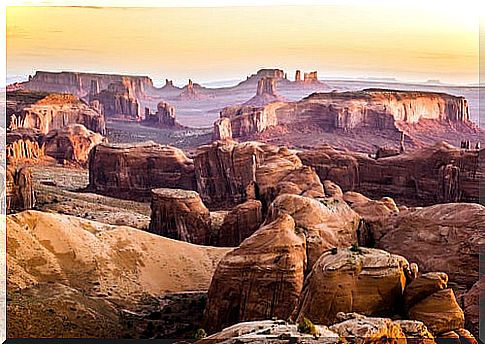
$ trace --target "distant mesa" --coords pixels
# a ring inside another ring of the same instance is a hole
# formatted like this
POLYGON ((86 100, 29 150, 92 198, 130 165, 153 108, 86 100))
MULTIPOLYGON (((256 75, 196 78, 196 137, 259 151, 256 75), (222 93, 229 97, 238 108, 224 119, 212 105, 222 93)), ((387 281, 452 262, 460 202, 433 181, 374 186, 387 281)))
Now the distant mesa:
POLYGON ((284 101, 285 99, 277 94, 276 89, 276 79, 272 77, 262 77, 258 82, 257 88, 257 92, 255 96, 243 104, 246 105, 262 106, 272 102, 279 101, 284 101))

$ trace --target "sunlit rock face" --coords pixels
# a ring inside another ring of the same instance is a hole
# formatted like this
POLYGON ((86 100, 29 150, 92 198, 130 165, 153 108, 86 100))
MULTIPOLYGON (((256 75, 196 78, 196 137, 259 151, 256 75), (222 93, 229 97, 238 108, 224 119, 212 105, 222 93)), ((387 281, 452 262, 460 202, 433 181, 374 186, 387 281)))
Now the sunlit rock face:
POLYGON ((46 134, 53 129, 59 129, 72 124, 81 124, 92 131, 105 134, 105 120, 103 115, 97 108, 88 105, 77 97, 69 94, 34 92, 20 90, 7 93, 7 123, 10 130, 21 128, 38 130, 42 134, 46 134))

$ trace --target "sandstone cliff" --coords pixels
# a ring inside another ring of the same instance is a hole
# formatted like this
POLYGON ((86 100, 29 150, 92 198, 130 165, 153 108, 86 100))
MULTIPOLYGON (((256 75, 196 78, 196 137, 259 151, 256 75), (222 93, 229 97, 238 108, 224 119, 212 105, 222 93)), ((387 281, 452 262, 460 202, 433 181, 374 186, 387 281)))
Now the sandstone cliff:
POLYGON ((103 113, 107 116, 125 116, 136 119, 140 117, 141 114, 140 109, 140 104, 128 86, 121 82, 110 83, 107 88, 96 94, 91 95, 89 99, 91 102, 96 101, 100 103, 103 113))
POLYGON ((132 145, 122 144, 102 144, 95 146, 90 155, 89 162, 89 188, 102 194, 126 198, 135 198, 139 197, 149 199, 151 189, 163 187, 196 190, 196 185, 193 161, 186 157, 182 151, 173 147, 156 144, 151 141, 132 145))
POLYGON ((365 154, 337 150, 329 146, 324 146, 314 149, 301 152, 299 156, 304 164, 313 167, 322 180, 331 180, 341 186, 344 191, 355 191, 363 193, 373 198, 388 196, 407 204, 426 205, 438 203, 463 201, 478 202, 479 198, 479 185, 484 176, 480 168, 479 151, 459 149, 445 142, 439 142, 434 145, 400 155, 377 159, 372 158, 365 154))
POLYGON ((67 94, 29 92, 23 91, 9 92, 7 95, 7 122, 10 130, 14 130, 18 128, 37 129, 43 134, 47 134, 51 129, 58 129, 73 124, 81 124, 90 130, 104 134, 105 130, 105 122, 103 114, 96 109, 88 105, 77 97, 67 94))

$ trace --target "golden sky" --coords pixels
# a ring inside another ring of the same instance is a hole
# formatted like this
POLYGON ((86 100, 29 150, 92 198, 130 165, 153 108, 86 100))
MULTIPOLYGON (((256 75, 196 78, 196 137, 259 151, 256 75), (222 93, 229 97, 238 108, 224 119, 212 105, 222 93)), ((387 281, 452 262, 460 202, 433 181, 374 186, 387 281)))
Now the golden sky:
POLYGON ((185 84, 188 78, 201 82, 218 80, 241 79, 261 68, 283 68, 293 75, 295 69, 318 70, 320 78, 331 77, 393 77, 403 80, 424 81, 432 79, 455 83, 477 83, 479 63, 478 14, 470 8, 445 1, 439 6, 421 6, 419 1, 403 1, 407 6, 387 5, 379 2, 363 6, 356 2, 349 4, 344 5, 304 6, 203 7, 127 8, 103 7, 7 7, 7 82, 23 78, 37 70, 69 70, 149 75, 159 85, 165 78, 174 79, 176 84, 185 84))

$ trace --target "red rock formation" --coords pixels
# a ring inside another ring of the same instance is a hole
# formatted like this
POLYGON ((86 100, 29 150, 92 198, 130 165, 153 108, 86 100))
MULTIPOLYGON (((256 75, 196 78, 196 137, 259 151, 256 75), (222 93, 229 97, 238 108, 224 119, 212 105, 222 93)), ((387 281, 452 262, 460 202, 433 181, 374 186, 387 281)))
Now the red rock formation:
POLYGON ((342 312, 346 313, 355 312, 371 316, 392 316, 398 309, 406 281, 404 270, 408 263, 405 258, 376 249, 358 248, 357 250, 347 249, 339 249, 334 252, 324 253, 318 260, 305 281, 305 285, 300 298, 300 303, 296 318, 301 319, 305 317, 314 323, 323 324, 331 324, 338 320, 337 313, 342 312))
POLYGON ((6 200, 6 211, 9 213, 31 209, 35 206, 36 201, 34 192, 32 172, 29 167, 19 167, 8 165, 6 172, 6 186, 5 190, 6 200))
POLYGON ((249 200, 236 206, 226 215, 219 231, 217 243, 214 243, 218 246, 226 247, 239 246, 244 240, 250 236, 259 228, 263 221, 262 210, 262 205, 260 201, 254 200, 249 200))
POLYGON ((165 128, 173 128, 182 127, 176 121, 175 107, 166 102, 163 101, 158 103, 157 108, 157 112, 153 115, 148 112, 148 116, 145 116, 143 123, 148 125, 160 127, 165 128))
POLYGON ((104 117, 98 110, 87 105, 78 98, 68 94, 40 93, 25 91, 18 91, 7 93, 7 110, 9 129, 13 130, 19 128, 37 129, 42 134, 46 134, 53 129, 58 129, 71 124, 82 124, 90 130, 103 134, 105 131, 105 122, 104 117))
POLYGON ((301 80, 301 72, 300 70, 296 70, 295 75, 295 82, 300 82, 301 80))
POLYGON ((262 106, 266 105, 266 104, 279 101, 285 100, 277 94, 276 89, 276 79, 269 77, 264 77, 258 80, 257 92, 255 96, 242 105, 262 106))
POLYGON ((274 317, 287 320, 297 303, 303 285, 306 257, 304 239, 295 233, 295 224, 291 216, 283 215, 274 221, 262 227, 233 251, 229 252, 220 262, 214 274, 208 294, 208 299, 205 314, 206 323, 204 327, 210 334, 225 327, 241 321, 270 319, 274 317))
POLYGON ((133 95, 131 89, 121 82, 109 84, 107 89, 105 89, 91 97, 90 101, 98 100, 101 105, 106 116, 126 116, 132 118, 140 118, 140 106, 137 98, 133 95))
POLYGON ((282 194, 275 199, 268 211, 266 222, 269 222, 283 214, 289 214, 294 220, 297 228, 305 234, 305 238, 307 242, 307 252, 308 268, 310 269, 324 252, 333 248, 346 248, 357 242, 357 233, 360 223, 360 217, 344 202, 337 199, 327 198, 319 198, 315 199, 307 197, 291 194, 282 194))
POLYGON ((363 193, 373 198, 389 196, 396 200, 407 204, 426 205, 437 203, 461 201, 479 202, 479 183, 485 176, 480 167, 479 150, 461 150, 445 142, 440 142, 432 146, 390 157, 378 159, 374 159, 365 154, 342 151, 338 151, 329 146, 325 146, 298 154, 304 164, 314 168, 321 180, 329 179, 341 186, 344 191, 352 190, 363 193))
POLYGON ((389 216, 381 225, 373 227, 373 234, 376 247, 383 248, 392 253, 404 255, 411 261, 416 262, 424 272, 435 271, 441 271, 446 273, 452 282, 469 288, 479 279, 479 263, 477 258, 480 246, 485 243, 480 234, 484 229, 485 217, 485 207, 477 204, 456 203, 441 204, 423 208, 404 210, 393 216, 389 216))
MULTIPOLYGON (((453 96, 442 93, 367 89, 362 91, 346 92, 315 93, 297 102, 286 102, 281 104, 275 109, 272 103, 265 106, 273 106, 271 113, 263 106, 256 112, 273 116, 272 125, 285 130, 287 140, 298 144, 302 144, 295 138, 302 134, 311 133, 317 137, 324 137, 332 134, 337 136, 343 132, 352 132, 368 140, 368 135, 374 135, 374 130, 379 130, 387 140, 397 140, 401 132, 405 132, 408 140, 414 145, 430 141, 430 137, 443 137, 447 132, 479 135, 480 131, 470 120, 466 98, 453 96)), ((252 134, 257 138, 262 137, 268 139, 281 135, 279 131, 274 129, 274 135, 258 135, 263 130, 253 125, 248 132, 239 132, 233 129, 233 138, 244 137, 252 134)), ((228 115, 221 115, 221 117, 229 117, 233 126, 235 121, 239 121, 238 116, 231 116, 230 113, 249 113, 241 107, 232 107, 228 115)), ((246 118, 245 122, 251 122, 246 118)), ((258 120, 264 122, 264 118, 258 120)))
POLYGON ((217 141, 209 145, 198 147, 194 160, 197 183, 197 189, 205 203, 211 207, 220 207, 241 203, 248 199, 248 193, 253 193, 257 199, 261 200, 265 208, 285 187, 280 182, 296 186, 293 193, 323 195, 323 188, 315 173, 311 170, 305 169, 296 155, 287 149, 253 142, 247 142, 239 144, 229 141, 217 141))
POLYGON ((111 196, 126 198, 149 198, 151 189, 163 187, 196 190, 196 185, 193 161, 187 158, 181 150, 173 147, 156 144, 152 142, 146 142, 137 144, 101 144, 94 147, 90 153, 89 164, 89 188, 94 191, 111 196))
POLYGON ((202 245, 209 245, 210 241, 211 221, 209 211, 204 205, 197 192, 193 191, 178 189, 159 188, 151 191, 152 195, 151 206, 151 219, 149 229, 150 232, 174 239, 202 245))
MULTIPOLYGON (((225 129, 226 128, 230 128, 231 132, 231 137, 236 138, 242 138, 247 137, 255 133, 260 133, 277 124, 276 110, 285 103, 272 103, 262 107, 243 105, 230 106, 223 109, 220 114, 221 119, 220 121, 226 118, 229 119, 229 123, 225 122, 224 124, 225 132, 229 133, 229 129, 225 129)), ((218 133, 219 127, 215 125, 214 138, 221 134, 218 133)))
POLYGON ((103 142, 107 142, 105 138, 98 133, 95 133, 87 129, 82 125, 77 124, 68 126, 61 129, 55 129, 51 131, 46 135, 42 137, 42 145, 45 155, 52 157, 59 162, 70 161, 85 164, 88 162, 89 153, 94 146, 103 142))

